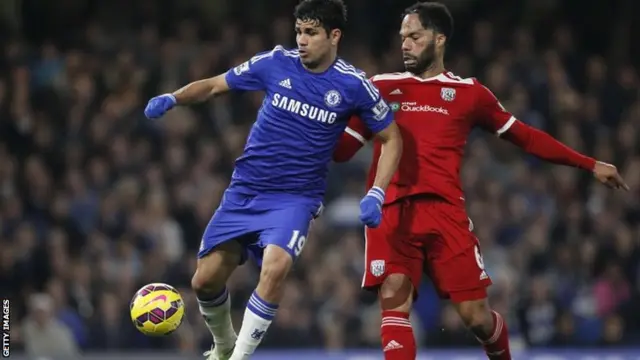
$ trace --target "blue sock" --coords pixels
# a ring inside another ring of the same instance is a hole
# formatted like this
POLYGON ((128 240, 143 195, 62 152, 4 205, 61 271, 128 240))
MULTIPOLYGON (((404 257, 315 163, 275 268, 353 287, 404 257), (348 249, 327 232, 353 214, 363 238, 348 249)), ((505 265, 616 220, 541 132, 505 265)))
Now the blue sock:
POLYGON ((247 306, 247 309, 260 317, 266 320, 271 320, 274 318, 278 308, 278 304, 271 304, 260 298, 260 297, 255 290, 249 299, 247 306))
POLYGON ((241 329, 238 338, 234 352, 230 360, 242 360, 247 359, 255 350, 263 338, 276 313, 278 308, 278 304, 272 304, 264 300, 254 291, 249 300, 246 308, 241 329))

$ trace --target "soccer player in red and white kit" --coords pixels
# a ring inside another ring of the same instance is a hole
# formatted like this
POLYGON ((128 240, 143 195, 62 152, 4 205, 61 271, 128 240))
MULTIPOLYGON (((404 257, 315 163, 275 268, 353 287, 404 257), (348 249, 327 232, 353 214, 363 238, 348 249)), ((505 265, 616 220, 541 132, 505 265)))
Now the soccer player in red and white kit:
MULTIPOLYGON (((599 181, 612 188, 628 189, 615 167, 576 152, 541 131, 524 124, 503 108, 491 92, 474 78, 461 78, 445 70, 443 63, 444 51, 453 31, 453 20, 446 7, 438 3, 419 3, 406 10, 401 26, 402 50, 406 72, 378 75, 371 78, 395 112, 396 121, 402 132, 404 147, 400 165, 387 191, 381 225, 377 228, 366 228, 366 267, 362 287, 377 290, 381 302, 382 316, 381 337, 385 360, 412 360, 416 358, 416 345, 408 317, 423 271, 431 278, 440 296, 451 300, 465 324, 481 343, 489 359, 511 360, 507 328, 503 317, 488 306, 486 289, 492 282, 485 271, 478 240, 473 233, 473 226, 465 211, 465 201, 459 178, 465 143, 472 128, 479 127, 515 144, 531 154, 553 163, 576 167, 592 172, 599 181)), ((352 118, 333 156, 336 161, 348 161, 372 135, 358 118, 352 118)), ((374 142, 374 160, 380 157, 381 145, 374 142)), ((375 162, 370 171, 370 180, 376 169, 375 162)))

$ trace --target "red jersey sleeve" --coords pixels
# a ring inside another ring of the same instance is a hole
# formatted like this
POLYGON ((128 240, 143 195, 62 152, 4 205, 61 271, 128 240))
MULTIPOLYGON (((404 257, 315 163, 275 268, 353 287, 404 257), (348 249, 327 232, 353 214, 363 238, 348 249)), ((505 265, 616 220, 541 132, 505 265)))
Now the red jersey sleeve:
POLYGON ((478 91, 476 109, 476 119, 481 127, 520 147, 527 152, 544 160, 557 164, 581 168, 587 170, 593 170, 596 160, 580 153, 568 147, 545 132, 530 126, 518 120, 504 108, 490 90, 478 83, 478 91))
POLYGON ((475 113, 477 124, 486 130, 494 133, 499 136, 503 135, 505 133, 516 123, 517 119, 505 109, 491 91, 483 85, 477 82, 476 90, 477 89, 475 113))
POLYGON ((373 133, 369 130, 361 119, 356 116, 352 116, 348 123, 348 124, 343 133, 333 154, 333 160, 336 162, 345 162, 351 159, 364 144, 373 138, 373 133))

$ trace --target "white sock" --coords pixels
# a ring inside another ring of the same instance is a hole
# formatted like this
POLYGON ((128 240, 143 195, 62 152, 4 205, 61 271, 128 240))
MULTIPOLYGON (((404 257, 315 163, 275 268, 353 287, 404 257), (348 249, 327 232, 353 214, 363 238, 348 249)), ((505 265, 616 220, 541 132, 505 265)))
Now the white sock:
POLYGON ((277 304, 270 304, 260 298, 254 290, 249 300, 245 312, 241 329, 236 342, 235 348, 230 360, 247 360, 254 352, 262 340, 276 313, 278 306, 277 304))
POLYGON ((231 307, 230 296, 227 288, 225 288, 222 293, 211 300, 198 300, 200 312, 203 316, 206 324, 213 336, 213 340, 215 345, 215 351, 218 353, 223 353, 230 350, 234 346, 237 336, 233 327, 231 316, 231 307))

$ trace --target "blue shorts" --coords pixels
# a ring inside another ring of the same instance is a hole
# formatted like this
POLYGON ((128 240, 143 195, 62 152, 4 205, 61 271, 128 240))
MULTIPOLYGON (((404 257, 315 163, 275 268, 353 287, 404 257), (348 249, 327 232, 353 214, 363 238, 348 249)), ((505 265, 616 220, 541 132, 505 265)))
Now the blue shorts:
POLYGON ((198 259, 203 257, 225 242, 237 240, 243 247, 241 265, 250 257, 261 267, 264 250, 268 244, 275 245, 287 251, 295 261, 300 254, 306 241, 311 220, 317 215, 322 206, 321 200, 298 195, 284 194, 269 194, 249 195, 228 189, 225 193, 219 207, 212 217, 204 232, 198 254, 198 259))

